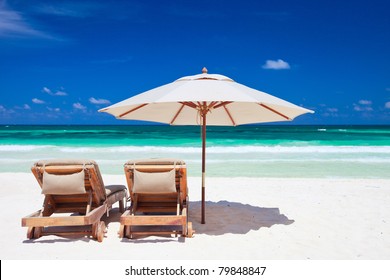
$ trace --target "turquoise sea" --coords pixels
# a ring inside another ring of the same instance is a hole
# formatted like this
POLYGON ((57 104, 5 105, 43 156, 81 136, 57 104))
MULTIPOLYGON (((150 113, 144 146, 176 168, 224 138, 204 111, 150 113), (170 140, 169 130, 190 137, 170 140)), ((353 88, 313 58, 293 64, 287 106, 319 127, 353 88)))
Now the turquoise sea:
MULTIPOLYGON (((220 177, 256 177, 349 178, 390 178, 390 126, 321 126, 261 125, 263 126, 207 127, 207 176, 220 177)), ((138 126, 132 125, 110 126, 10 126, 2 125, 0 129, 0 172, 30 172, 30 168, 35 160, 57 158, 85 158, 97 160, 103 174, 123 174, 123 163, 130 159, 145 158, 173 157, 183 159, 188 165, 189 176, 201 176, 201 148, 200 127, 192 126, 176 126, 148 125, 138 126)))

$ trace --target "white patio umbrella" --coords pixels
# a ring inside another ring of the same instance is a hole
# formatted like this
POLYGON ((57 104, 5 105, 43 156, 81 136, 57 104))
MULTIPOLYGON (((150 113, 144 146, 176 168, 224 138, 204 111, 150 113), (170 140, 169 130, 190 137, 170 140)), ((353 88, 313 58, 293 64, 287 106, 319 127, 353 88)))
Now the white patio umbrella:
POLYGON ((289 121, 300 115, 313 112, 261 91, 256 90, 240 84, 225 76, 217 74, 208 74, 204 67, 201 74, 183 77, 173 82, 150 90, 100 110, 98 112, 105 112, 113 115, 118 119, 151 121, 173 125, 202 125, 202 131, 202 224, 205 224, 205 186, 206 154, 206 125, 231 126, 254 123, 289 121))

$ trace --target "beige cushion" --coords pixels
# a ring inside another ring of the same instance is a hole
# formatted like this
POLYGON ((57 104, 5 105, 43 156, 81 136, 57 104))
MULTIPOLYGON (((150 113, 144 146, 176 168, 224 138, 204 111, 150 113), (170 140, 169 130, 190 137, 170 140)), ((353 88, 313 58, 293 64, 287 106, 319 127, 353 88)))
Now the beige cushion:
POLYGON ((137 170, 134 170, 134 178, 133 193, 172 193, 177 192, 176 188, 175 175, 175 168, 170 171, 166 172, 141 172, 137 170))
POLYGON ((43 173, 43 177, 42 194, 57 194, 55 195, 81 194, 86 193, 85 188, 85 184, 84 180, 85 176, 84 170, 80 171, 82 172, 67 175, 69 174, 60 175, 50 174, 46 172, 43 173))
POLYGON ((48 160, 41 160, 36 162, 35 165, 38 166, 59 166, 66 165, 87 165, 91 164, 93 165, 97 165, 97 163, 95 161, 87 159, 52 159, 48 160))
POLYGON ((173 164, 180 165, 185 165, 185 163, 184 161, 180 159, 168 158, 153 158, 149 159, 138 159, 130 160, 125 163, 125 166, 140 165, 175 165, 173 164))

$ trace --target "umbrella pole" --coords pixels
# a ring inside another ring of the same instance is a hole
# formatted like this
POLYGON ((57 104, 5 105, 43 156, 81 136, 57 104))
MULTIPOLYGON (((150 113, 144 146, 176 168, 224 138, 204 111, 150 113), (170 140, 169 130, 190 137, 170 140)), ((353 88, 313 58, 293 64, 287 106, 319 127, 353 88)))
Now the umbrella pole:
POLYGON ((202 192, 201 219, 201 224, 205 224, 205 174, 206 166, 205 168, 206 160, 206 113, 205 113, 203 114, 202 115, 203 122, 202 127, 202 192))

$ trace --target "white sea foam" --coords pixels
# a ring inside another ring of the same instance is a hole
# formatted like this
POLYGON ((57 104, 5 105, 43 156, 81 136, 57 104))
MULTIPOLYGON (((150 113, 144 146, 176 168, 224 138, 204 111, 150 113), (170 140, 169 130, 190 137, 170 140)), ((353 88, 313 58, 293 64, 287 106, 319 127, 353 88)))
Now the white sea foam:
POLYGON ((390 154, 390 146, 303 146, 305 147, 297 146, 234 146, 229 147, 207 147, 207 152, 210 153, 289 153, 302 154, 311 153, 349 153, 353 154, 358 153, 371 153, 390 154))
MULTIPOLYGON (((354 154, 363 153, 386 154, 390 154, 390 146, 281 146, 278 145, 274 146, 211 146, 207 147, 207 154, 244 154, 251 153, 302 154, 354 154)), ((108 154, 117 153, 140 153, 145 152, 158 153, 197 154, 201 152, 201 147, 184 147, 152 146, 120 146, 98 147, 78 147, 64 146, 42 145, 0 145, 0 152, 38 152, 40 151, 45 152, 49 151, 69 154, 92 153, 104 153, 108 154)))
MULTIPOLYGON (((216 158, 211 158, 207 159, 207 164, 234 163, 246 163, 250 164, 265 163, 299 163, 303 164, 318 163, 350 163, 373 164, 390 164, 390 158, 376 158, 372 157, 360 158, 310 158, 306 157, 304 158, 300 157, 292 158, 252 158, 250 159, 232 158, 225 157, 220 159, 216 158)), ((18 164, 31 163, 37 159, 4 158, 0 158, 0 165, 13 164, 18 164)), ((128 158, 125 156, 116 159, 98 158, 93 158, 100 164, 118 164, 118 162, 124 163, 128 158)), ((187 158, 185 163, 193 163, 200 164, 202 159, 198 158, 187 158)), ((49 160, 49 157, 45 158, 49 160)))
MULTIPOLYGON (((305 158, 298 158, 288 159, 284 158, 276 159, 233 159, 225 158, 223 159, 208 159, 207 162, 208 164, 223 163, 227 162, 236 163, 248 163, 248 164, 252 163, 256 164, 257 163, 298 163, 302 164, 321 163, 356 163, 367 164, 390 163, 390 158, 351 158, 347 159, 343 158, 319 159, 305 158)), ((190 162, 200 163, 202 161, 200 160, 186 160, 187 163, 190 162)))
POLYGON ((201 151, 201 148, 193 147, 170 147, 148 146, 120 146, 114 147, 59 147, 59 151, 67 153, 92 153, 96 152, 101 153, 120 153, 143 152, 166 152, 187 153, 197 153, 201 151))
POLYGON ((57 146, 45 145, 0 145, 0 152, 25 152, 37 150, 44 150, 50 148, 56 147, 57 146))
MULTIPOLYGON (((212 146, 207 148, 207 154, 229 154, 233 153, 235 154, 258 153, 292 153, 296 154, 319 153, 325 154, 332 153, 354 154, 359 153, 369 153, 390 154, 390 146, 306 146, 302 147, 298 146, 227 146, 229 147, 221 146, 212 146)), ((96 152, 101 153, 123 153, 146 152, 178 153, 182 154, 201 153, 201 147, 175 147, 143 146, 119 146, 117 147, 60 147, 59 150, 66 153, 92 153, 96 152)))
MULTIPOLYGON (((247 147, 208 147, 207 168, 209 176, 232 176, 238 174, 249 177, 253 176, 268 177, 276 176, 287 177, 297 176, 306 177, 341 177, 366 178, 370 177, 381 178, 390 178, 388 170, 390 163, 390 147, 348 147, 326 147, 320 146, 298 147, 271 147, 261 146, 247 147), (312 152, 315 150, 322 150, 319 152, 312 152)), ((200 176, 201 149, 196 147, 185 148, 145 146, 141 147, 132 146, 128 147, 82 147, 78 148, 68 147, 48 146, 20 147, 16 149, 12 146, 2 150, 0 154, 0 172, 28 172, 34 162, 41 159, 62 158, 90 158, 96 160, 105 174, 122 174, 123 170, 122 166, 128 160, 134 158, 175 157, 181 158, 187 163, 190 176, 200 176)))

